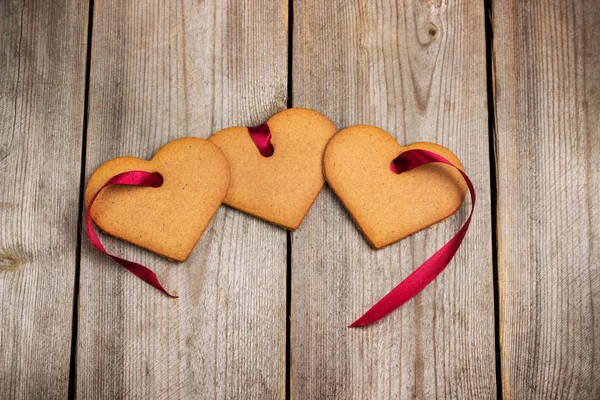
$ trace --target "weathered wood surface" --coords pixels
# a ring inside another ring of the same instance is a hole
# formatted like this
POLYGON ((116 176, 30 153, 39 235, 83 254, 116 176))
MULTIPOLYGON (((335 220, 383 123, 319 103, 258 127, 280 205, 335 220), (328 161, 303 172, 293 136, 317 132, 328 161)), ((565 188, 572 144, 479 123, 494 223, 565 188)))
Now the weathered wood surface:
POLYGON ((360 3, 322 0, 309 3, 298 1, 294 2, 293 105, 314 108, 331 118, 338 129, 360 123, 376 125, 395 135, 400 142, 433 141, 449 147, 461 158, 477 189, 478 202, 474 219, 466 239, 454 260, 435 282, 408 303, 378 324, 363 329, 347 329, 346 325, 357 318, 453 236, 469 214, 467 204, 452 218, 383 250, 372 250, 330 189, 325 189, 301 226, 293 235, 291 333, 291 398, 380 398, 471 398, 476 399, 495 398, 494 314, 489 157, 486 99, 486 65, 483 2, 364 1, 360 3))
MULTIPOLYGON (((293 105, 314 108, 331 118, 339 129, 359 122, 381 126, 404 143, 427 139, 448 146, 462 159, 479 193, 475 217, 459 255, 431 286, 379 324, 354 330, 345 328, 455 234, 468 214, 467 204, 452 218, 384 250, 372 251, 331 190, 325 188, 298 231, 292 235, 290 397, 295 398, 494 398, 496 394, 490 186, 486 97, 484 16, 483 1, 294 1, 293 105)), ((502 397, 600 399, 600 273, 600 30, 600 9, 590 0, 529 2, 493 1, 498 247, 502 397)), ((83 237, 73 394, 80 398, 284 398, 286 390, 286 233, 224 206, 186 263, 177 264, 103 235, 108 250, 150 266, 180 299, 170 301, 92 248, 83 237)), ((0 399, 67 398, 69 386, 84 104, 88 1, 60 1, 0 1, 0 384, 0 399)), ((258 124, 286 106, 288 1, 179 2, 95 0, 85 169, 86 179, 100 163, 123 154, 149 158, 162 144, 182 136, 206 137, 225 126, 258 124)))
POLYGON ((85 86, 85 68, 88 6, 85 1, 69 1, 55 4, 45 1, 1 1, 0 6, 0 325, 0 399, 66 398, 68 393, 74 284, 76 267, 77 229, 81 148, 85 86))
MULTIPOLYGON (((286 235, 285 231, 223 206, 186 263, 174 263, 129 245, 104 237, 108 250, 151 267, 167 287, 182 297, 171 301, 95 250, 85 241, 82 249, 81 282, 77 352, 77 397, 82 398, 239 398, 276 399, 285 397, 286 281, 286 235)), ((287 6, 285 1, 243 1, 181 2, 96 0, 94 7, 86 177, 105 160, 123 155, 150 158, 159 147, 173 139, 184 136, 208 137, 211 133, 230 125, 256 125, 285 107, 287 74, 287 6)))
POLYGON ((503 394, 505 398, 600 399, 600 61, 600 10, 596 1, 493 1, 496 78, 499 272, 503 394))

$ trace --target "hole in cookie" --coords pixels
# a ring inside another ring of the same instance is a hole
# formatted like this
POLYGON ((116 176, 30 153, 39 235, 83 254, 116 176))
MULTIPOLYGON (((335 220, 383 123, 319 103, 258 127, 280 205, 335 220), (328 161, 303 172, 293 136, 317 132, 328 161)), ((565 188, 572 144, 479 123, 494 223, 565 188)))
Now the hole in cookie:
POLYGON ((390 170, 396 174, 400 174, 405 168, 404 162, 405 160, 398 157, 391 162, 390 166, 390 170))
POLYGON ((271 157, 274 151, 273 145, 271 143, 272 133, 271 135, 270 129, 266 122, 262 124, 257 126, 247 128, 250 135, 259 152, 262 156, 266 158, 271 157))
POLYGON ((272 144, 270 143, 269 142, 269 147, 263 151, 261 151, 261 155, 262 155, 267 158, 272 156, 274 152, 274 148, 272 144))
POLYGON ((152 181, 151 181, 149 186, 156 188, 161 187, 163 184, 164 180, 161 174, 157 172, 153 172, 152 175, 152 181))

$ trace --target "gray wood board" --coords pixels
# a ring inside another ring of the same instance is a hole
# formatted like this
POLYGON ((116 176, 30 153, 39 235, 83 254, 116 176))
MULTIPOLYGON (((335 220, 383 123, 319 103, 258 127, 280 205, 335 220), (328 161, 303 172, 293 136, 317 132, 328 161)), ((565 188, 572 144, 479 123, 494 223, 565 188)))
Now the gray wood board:
MULTIPOLYGON (((81 284, 77 354, 77 395, 81 398, 232 398, 273 399, 285 397, 286 283, 286 232, 232 209, 222 207, 187 261, 176 263, 103 235, 108 250, 154 269, 167 288, 182 296, 177 300, 169 299, 96 251, 86 241, 82 249, 81 284)), ((285 2, 189 1, 173 4, 157 1, 128 2, 96 0, 94 11, 86 177, 102 163, 118 156, 130 155, 150 159, 157 149, 169 141, 184 136, 208 137, 217 130, 234 125, 257 125, 285 107, 287 74, 287 7, 285 2)))
POLYGON ((66 398, 68 393, 77 242, 77 229, 84 105, 88 3, 83 1, 67 1, 54 4, 46 1, 1 1, 0 6, 0 319, 0 399, 66 398))
POLYGON ((600 399, 600 188, 600 32, 600 10, 596 1, 528 1, 527 3, 495 1, 493 10, 496 77, 499 277, 503 392, 506 398, 532 399, 544 398, 600 399))
POLYGON ((483 399, 496 397, 494 338, 494 315, 488 124, 483 2, 406 2, 380 1, 353 3, 341 1, 317 1, 309 4, 297 0, 294 4, 293 105, 313 108, 331 118, 338 129, 357 124, 372 124, 387 130, 403 144, 419 141, 437 142, 453 150, 462 161, 477 190, 478 202, 472 224, 462 247, 446 270, 429 287, 377 325, 352 330, 346 327, 408 275, 454 235, 468 216, 469 201, 450 219, 382 250, 372 250, 330 189, 325 188, 298 231, 293 234, 291 336, 291 398, 472 398, 483 399))

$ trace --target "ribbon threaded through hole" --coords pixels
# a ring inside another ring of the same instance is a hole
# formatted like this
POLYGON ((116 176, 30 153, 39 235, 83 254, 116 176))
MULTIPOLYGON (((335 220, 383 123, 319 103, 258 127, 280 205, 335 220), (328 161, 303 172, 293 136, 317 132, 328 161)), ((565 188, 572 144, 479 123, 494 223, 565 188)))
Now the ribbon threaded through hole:
POLYGON ((154 188, 158 188, 162 186, 164 182, 164 179, 162 175, 158 172, 154 172, 152 173, 153 177, 151 181, 151 185, 150 187, 154 188))
POLYGON ((171 298, 179 298, 169 293, 162 285, 153 271, 143 265, 118 257, 107 252, 100 240, 94 228, 91 216, 91 209, 96 199, 103 189, 109 186, 116 185, 123 185, 158 188, 164 183, 162 174, 143 171, 127 171, 114 176, 107 181, 94 195, 88 205, 86 211, 86 225, 88 238, 91 244, 99 251, 106 254, 119 264, 147 283, 159 290, 171 298))
POLYGON ((419 166, 431 163, 441 163, 449 165, 458 170, 467 184, 471 198, 471 211, 466 221, 457 233, 443 246, 426 261, 414 271, 397 286, 374 305, 360 318, 347 327, 349 328, 365 326, 380 320, 404 304, 427 286, 440 274, 453 258, 461 244, 469 228, 476 201, 476 194, 472 182, 464 172, 442 156, 430 151, 417 149, 413 149, 402 153, 392 161, 390 168, 393 172, 398 173, 406 172, 419 166))
POLYGON ((271 141, 272 135, 268 126, 266 122, 257 126, 247 128, 252 139, 260 153, 264 157, 271 157, 274 151, 271 141))

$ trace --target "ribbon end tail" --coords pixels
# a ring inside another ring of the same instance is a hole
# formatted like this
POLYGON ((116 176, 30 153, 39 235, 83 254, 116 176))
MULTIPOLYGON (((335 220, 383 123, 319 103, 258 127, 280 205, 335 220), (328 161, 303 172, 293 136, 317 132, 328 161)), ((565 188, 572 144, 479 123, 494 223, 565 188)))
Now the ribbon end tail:
POLYGON ((167 291, 166 291, 162 285, 160 287, 156 287, 156 288, 169 297, 173 299, 177 299, 180 297, 176 294, 172 294, 167 291))
POLYGON ((369 322, 362 322, 361 319, 363 318, 359 318, 359 319, 355 321, 351 324, 346 327, 348 328, 352 328, 361 327, 369 324, 369 322))
POLYGON ((392 311, 399 307, 399 306, 391 310, 387 311, 382 315, 374 314, 371 309, 368 311, 358 319, 351 324, 346 327, 351 328, 364 327, 373 324, 381 320, 392 311))

